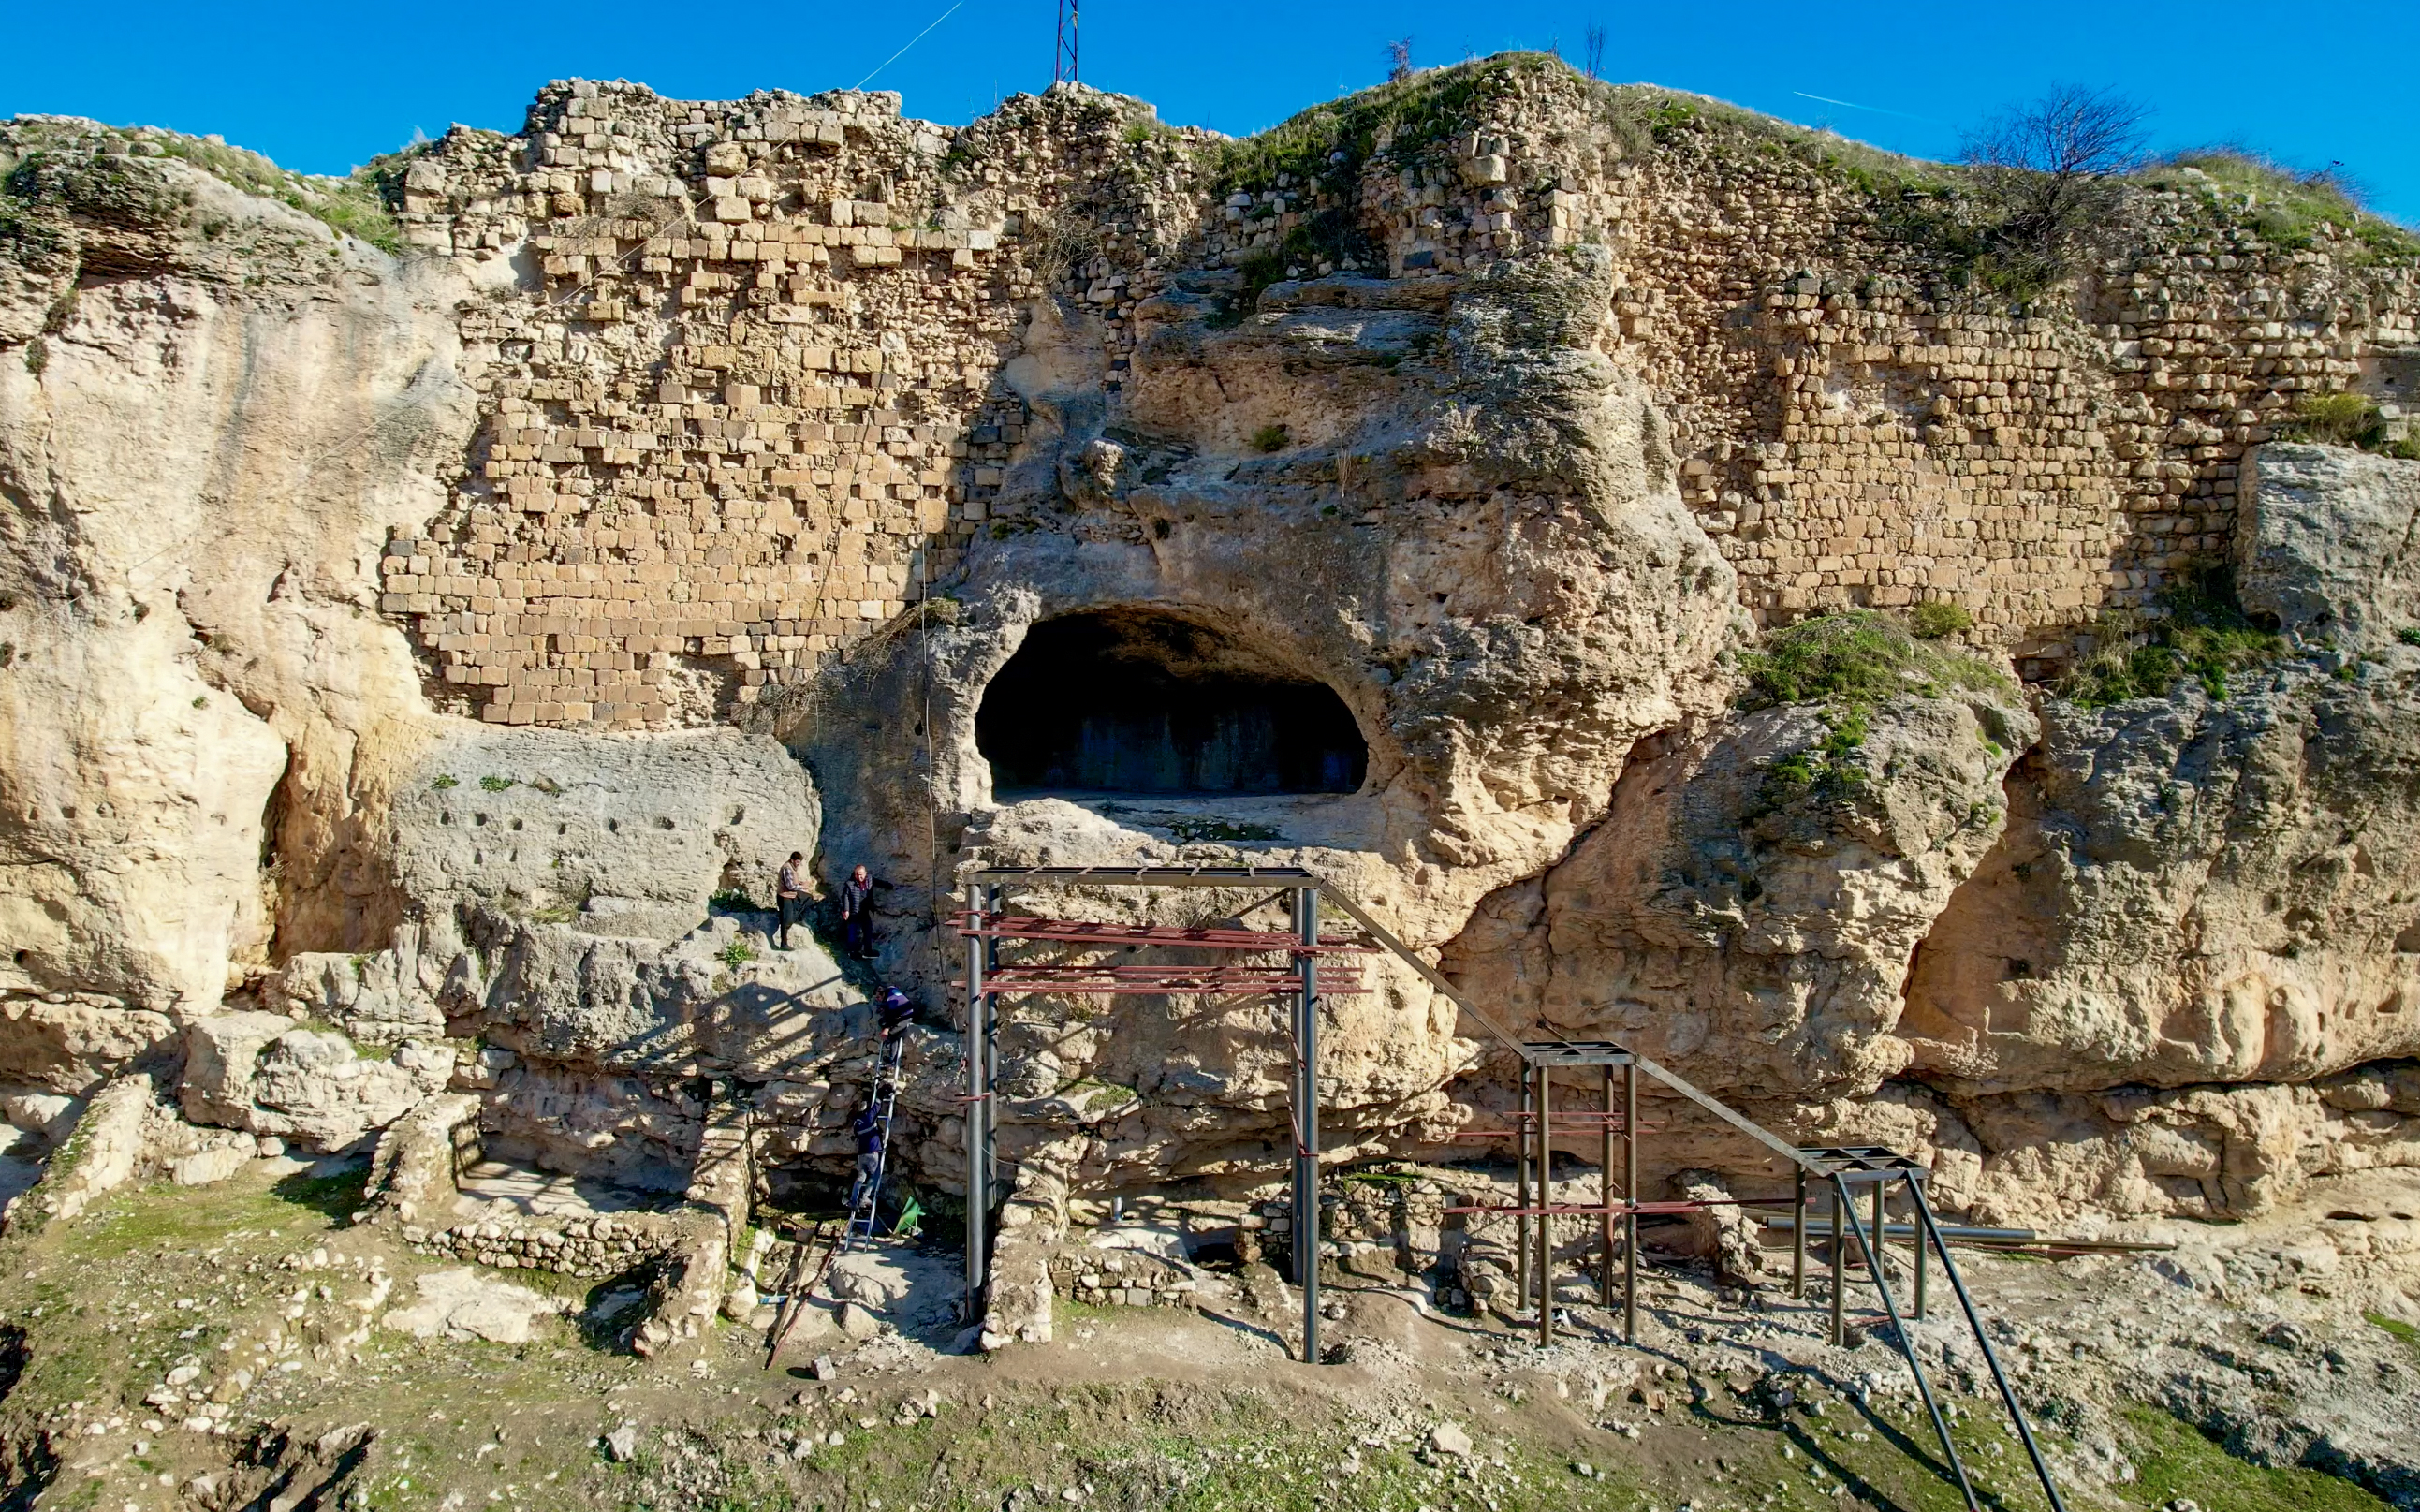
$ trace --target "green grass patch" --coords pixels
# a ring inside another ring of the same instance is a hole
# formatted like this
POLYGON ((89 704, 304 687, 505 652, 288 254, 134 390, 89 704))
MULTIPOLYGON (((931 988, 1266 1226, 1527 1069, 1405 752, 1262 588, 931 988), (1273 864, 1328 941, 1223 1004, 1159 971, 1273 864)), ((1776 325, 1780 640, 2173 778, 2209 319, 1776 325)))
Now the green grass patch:
POLYGON ((1768 634, 1763 649, 1743 659, 1748 688, 1741 702, 1747 709, 1812 703, 1851 709, 1865 709, 1902 694, 1940 697, 1962 692, 2006 695, 2014 690, 2009 676, 1986 662, 1919 639, 1905 623, 1885 613, 1856 610, 1806 619, 1768 634))
POLYGON ((2407 460, 2420 459, 2420 436, 2396 433, 2376 401, 2364 395, 2342 393, 2306 396, 2298 402, 2293 417, 2277 428, 2279 439, 2353 447, 2407 460))
POLYGON ((2192 678, 2214 701, 2226 698, 2230 676, 2274 662, 2288 649, 2282 637, 2252 624, 2241 607, 2228 569, 2213 566, 2160 595, 2161 616, 2152 618, 2119 610, 2106 614, 2095 624, 2095 650, 2070 669, 2056 686, 2057 694, 2084 709, 2098 709, 2134 699, 2165 697, 2185 679, 2192 678))
POLYGON ((2420 1348, 2420 1328, 2375 1312, 2365 1312, 2363 1316, 2366 1321, 2382 1330, 2405 1344, 2420 1348))
POLYGON ((163 137, 159 140, 163 155, 179 159, 248 194, 274 200, 393 255, 402 251, 402 237, 391 208, 399 203, 404 154, 389 155, 346 178, 306 176, 283 169, 262 154, 189 137, 163 137))
POLYGON ((1955 601, 1939 600, 1916 604, 1908 614, 1909 631, 1920 640, 1941 639, 1969 630, 1974 622, 1971 613, 1955 601))
POLYGON ((2331 172, 2301 173, 2260 154, 2235 148, 2209 148, 2179 152, 2144 170, 2136 179, 2146 186, 2195 195, 2214 223, 2251 233, 2266 243, 2288 250, 2307 250, 2320 242, 2319 226, 2326 226, 2350 240, 2351 246, 2336 249, 2340 257, 2355 265, 2405 263, 2420 260, 2420 234, 2366 210, 2349 183, 2331 172))
MULTIPOLYGON (((1900 695, 1936 698, 1964 694, 2000 699, 2013 694, 2012 679, 1991 663, 1917 636, 1907 624, 1887 614, 1858 610, 1810 618, 1769 633, 1763 649, 1743 658, 1746 686, 1738 701, 1744 709, 1815 705, 1826 730, 1821 740, 1778 758, 1770 769, 1754 808, 1757 815, 1771 813, 1815 792, 1843 793, 1863 784, 1866 774, 1861 756, 1874 709, 1900 695)), ((1996 757, 2000 749, 1987 735, 1986 743, 1996 757)))
POLYGON ((2145 1406, 2127 1409, 2120 1414, 2138 1475, 2134 1482, 2113 1488, 2127 1503, 2160 1508, 2181 1497, 2216 1512, 2385 1512, 2388 1504, 2354 1484, 2310 1469, 2266 1469, 2235 1457, 2199 1431, 2155 1408, 2145 1406))

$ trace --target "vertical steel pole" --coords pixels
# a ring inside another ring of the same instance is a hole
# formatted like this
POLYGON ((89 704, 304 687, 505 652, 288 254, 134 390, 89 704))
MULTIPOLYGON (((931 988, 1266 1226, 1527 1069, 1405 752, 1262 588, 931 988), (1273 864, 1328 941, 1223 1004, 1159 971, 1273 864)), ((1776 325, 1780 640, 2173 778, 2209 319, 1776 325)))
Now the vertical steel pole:
MULTIPOLYGON (((1837 1193, 1831 1202, 1828 1264, 1830 1282, 1829 1342, 1835 1346, 1842 1345, 1845 1335, 1845 1293, 1846 1280, 1843 1239, 1844 1203, 1837 1193)), ((1846 1188, 1836 1181, 1835 1186, 1843 1192, 1846 1188)))
POLYGON ((981 1322, 985 1256, 985 1215, 987 1209, 984 1151, 984 1124, 988 1109, 983 1052, 985 940, 972 931, 983 927, 982 892, 978 883, 969 882, 964 904, 969 927, 964 1043, 968 1068, 965 1139, 967 1168, 966 1188, 965 1322, 981 1322))
POLYGON ((1615 1224, 1612 1203, 1615 1151, 1615 1080, 1610 1066, 1602 1068, 1604 1119, 1601 1130, 1600 1191, 1602 1211, 1600 1217, 1601 1265, 1600 1273, 1600 1305, 1610 1310, 1614 1295, 1615 1224))
POLYGON ((1872 1184, 1871 1210, 1874 1245, 1868 1251, 1869 1266, 1875 1268, 1874 1280, 1878 1287, 1883 1285, 1885 1278, 1879 1268, 1885 1263, 1883 1242, 1885 1228, 1886 1181, 1877 1178, 1872 1184))
MULTIPOLYGON (((1928 1265, 1925 1238, 1921 1224, 1912 1221, 1911 1229, 1914 1241, 1914 1317, 1922 1322, 1927 1317, 1928 1265)), ((1912 1173, 1906 1179, 1913 1203, 1920 1177, 1912 1173)))
MULTIPOLYGON (((998 994, 988 990, 988 982, 1000 964, 1000 941, 996 935, 984 941, 987 988, 982 1003, 982 1068, 985 1114, 983 1158, 985 1171, 985 1222, 989 1222, 989 1208, 999 1190, 996 1083, 1000 1066, 998 994)), ((985 918, 996 919, 1001 912, 1001 888, 994 884, 985 890, 985 918)))
POLYGON ((1537 1271, 1538 1335, 1541 1346, 1551 1345, 1553 1333, 1553 1279, 1552 1160, 1551 1067, 1542 1064, 1537 1068, 1537 1118, 1539 1130, 1539 1215, 1537 1230, 1537 1271))
POLYGON ((1530 1234, 1531 1217, 1530 1154, 1533 1132, 1533 1068, 1525 1057, 1520 1071, 1519 1115, 1516 1119, 1516 1223, 1515 1265, 1516 1295, 1520 1306, 1527 1306, 1529 1298, 1531 1259, 1530 1234))
POLYGON ((1794 1170, 1792 1281, 1792 1299, 1804 1299, 1807 1247, 1806 1240, 1807 1214, 1806 1169, 1800 1164, 1794 1170))
POLYGON ((1639 1239, 1637 1206, 1638 1170, 1637 1137, 1638 1133, 1637 1068, 1635 1061, 1625 1064, 1623 1117, 1625 1156, 1624 1193, 1625 1207, 1625 1341, 1635 1345, 1637 1339, 1639 1239))
POLYGON ((1296 890, 1300 938, 1305 950, 1300 958, 1300 1053, 1303 1091, 1300 1120, 1302 1142, 1300 1188, 1302 1193, 1295 1223, 1301 1255, 1306 1363, 1319 1363, 1321 1356, 1317 1341, 1319 1242, 1320 1227, 1318 1167, 1319 1149, 1317 1050, 1318 1006, 1316 948, 1318 942, 1318 895, 1315 886, 1296 890))

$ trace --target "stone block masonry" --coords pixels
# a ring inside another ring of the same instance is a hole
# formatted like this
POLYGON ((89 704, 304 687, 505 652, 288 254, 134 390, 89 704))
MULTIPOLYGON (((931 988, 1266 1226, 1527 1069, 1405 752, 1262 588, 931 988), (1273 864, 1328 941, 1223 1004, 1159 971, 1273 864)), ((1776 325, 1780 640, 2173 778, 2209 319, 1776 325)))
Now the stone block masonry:
POLYGON ((477 257, 525 245, 529 287, 462 315, 488 414, 454 507, 424 538, 391 540, 382 562, 383 610, 411 618, 446 703, 497 723, 628 726, 700 724, 728 715, 893 617, 955 565, 1031 417, 998 376, 1017 347, 1018 305, 1082 264, 1144 257, 1170 241, 1180 160, 1173 147, 1144 163, 1122 145, 1127 107, 1084 91, 1025 100, 961 134, 901 118, 893 94, 760 95, 725 106, 666 101, 639 87, 580 83, 549 87, 517 140, 458 130, 412 167, 404 217, 416 245, 477 257))
POLYGON ((1031 320, 1083 327, 1099 399, 1114 421, 1137 346, 1137 307, 1177 278, 1237 269, 1249 297, 1272 278, 1342 273, 1447 280, 1589 242, 1610 251, 1615 295, 1596 349, 1646 375, 1668 416, 1683 495, 1738 571, 1745 606, 1771 623, 1835 608, 1955 600, 1974 613, 1978 636, 2047 675, 2104 608, 2147 606, 2175 575, 2228 553, 2241 460, 2308 394, 2361 387, 2419 334, 2420 287, 2402 249, 2319 228, 2281 242, 2238 201, 2188 180, 2140 191, 2079 285, 2023 304, 1978 285, 1910 224, 1909 189, 1852 168, 1788 130, 1663 91, 1609 91, 1543 59, 1477 64, 1442 120, 1390 120, 1365 142, 1249 173, 1209 133, 1161 129, 1141 103, 1064 86, 954 131, 900 117, 895 94, 755 95, 724 104, 673 101, 623 83, 549 86, 516 138, 457 129, 411 165, 402 218, 414 246, 461 258, 514 258, 516 282, 459 315, 484 421, 452 506, 423 536, 387 543, 381 608, 411 622, 442 702, 495 723, 644 727, 723 721, 891 622, 957 570, 977 532, 1034 528, 994 512, 1003 475, 1062 432, 1018 397, 1031 320))

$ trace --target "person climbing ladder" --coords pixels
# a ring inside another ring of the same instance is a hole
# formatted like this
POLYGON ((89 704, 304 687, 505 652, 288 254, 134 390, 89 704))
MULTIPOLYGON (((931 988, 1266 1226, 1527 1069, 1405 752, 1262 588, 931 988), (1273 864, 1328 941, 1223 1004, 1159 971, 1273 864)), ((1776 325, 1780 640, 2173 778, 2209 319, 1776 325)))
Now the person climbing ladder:
POLYGON ((880 1046, 874 1083, 866 1105, 852 1124, 858 1150, 856 1175, 848 1199, 849 1217, 842 1248, 852 1248, 861 1239, 871 1239, 878 1233, 880 1202, 906 1039, 905 1030, 914 1015, 911 1001, 896 988, 887 988, 881 996, 878 1012, 880 1046))

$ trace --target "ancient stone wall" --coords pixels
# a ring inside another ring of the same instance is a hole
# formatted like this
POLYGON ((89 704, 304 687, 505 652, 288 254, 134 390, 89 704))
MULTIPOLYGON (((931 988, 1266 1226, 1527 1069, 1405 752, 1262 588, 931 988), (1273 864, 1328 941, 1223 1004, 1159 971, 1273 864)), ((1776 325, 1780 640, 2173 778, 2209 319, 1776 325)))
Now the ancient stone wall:
POLYGON ((763 95, 715 106, 665 101, 642 88, 581 83, 549 87, 520 139, 458 131, 411 169, 406 218, 416 244, 476 257, 528 238, 520 290, 462 315, 487 410, 471 475, 427 537, 392 541, 383 563, 386 612, 411 616, 449 706, 509 724, 691 725, 723 717, 903 611, 923 584, 949 576, 1029 418, 998 376, 1017 347, 1018 303, 1098 259, 1144 259, 1170 244, 1180 156, 1173 147, 1128 148, 1118 134, 1140 108, 1089 93, 1020 100, 962 133, 900 117, 895 94, 763 95))
MULTIPOLYGON (((1905 195, 1831 146, 1680 96, 1646 107, 1555 68, 1512 69, 1465 100, 1468 127, 1412 158, 1375 158, 1352 210, 1394 277, 1445 276, 1582 242, 1615 252, 1616 318, 1604 347, 1645 372, 1673 417, 1687 499, 1739 571, 1743 600, 1768 622, 1850 604, 1887 608, 1948 598, 1970 609, 1989 640, 2031 654, 2044 672, 2102 604, 2145 605, 2178 570, 2225 558, 2232 542, 2239 464, 2304 395, 2369 386, 2407 357, 2420 327, 2420 287, 2410 256, 2318 225, 2305 246, 2263 231, 2252 202, 2191 179, 2137 194, 2077 291, 2022 304, 1965 281, 1916 226, 1905 195)), ((1280 255, 1333 204, 1314 188, 1282 177, 1273 188, 1229 195, 1202 246, 1214 260, 1280 255)))
POLYGON ((901 118, 892 94, 758 95, 732 103, 675 102, 623 84, 550 86, 517 139, 457 130, 410 170, 406 222, 422 248, 494 258, 527 237, 519 288, 461 314, 486 410, 470 475, 428 535, 389 543, 381 607, 411 618, 446 705, 500 723, 640 725, 710 722, 807 673, 951 577, 1031 425, 1059 430, 1022 401, 1029 320, 1096 320, 1099 401, 1114 417, 1137 341, 1135 308, 1186 268, 1240 267, 1301 277, 1337 270, 1438 279, 1587 242, 1612 249, 1616 299, 1599 344, 1645 374, 1675 420, 1687 500, 1741 573, 1741 597, 1761 618, 1949 598, 2044 673, 2104 605, 2148 603, 2172 574, 2227 553, 2240 462, 2304 394, 2355 386, 2414 335, 2420 292, 2410 269, 2324 226, 2307 248, 2266 241, 2249 209, 2192 186, 2143 192, 2080 292, 2024 305, 1962 281, 1909 220, 1905 190, 1845 168, 1822 144, 1656 91, 1657 104, 1518 60, 1456 87, 1431 117, 1386 123, 1361 159, 1238 173, 1202 133, 1166 132, 1140 104, 1078 89, 1020 98, 960 132, 901 118))

